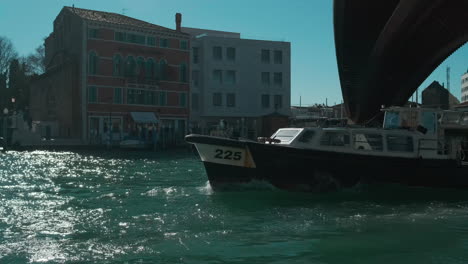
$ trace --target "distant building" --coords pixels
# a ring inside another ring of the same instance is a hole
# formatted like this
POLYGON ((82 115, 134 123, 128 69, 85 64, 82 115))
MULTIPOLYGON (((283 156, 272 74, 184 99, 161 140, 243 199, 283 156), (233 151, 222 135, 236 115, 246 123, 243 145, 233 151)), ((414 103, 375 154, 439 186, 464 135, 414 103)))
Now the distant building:
POLYGON ((275 126, 265 124, 266 120, 277 120, 281 114, 286 121, 290 113, 291 71, 291 65, 290 42, 285 42, 242 39, 239 33, 228 32, 191 28, 182 28, 183 32, 189 33, 192 37, 191 82, 191 117, 192 127, 198 132, 207 133, 218 126, 220 120, 224 120, 227 126, 242 136, 251 138, 260 135, 270 135, 270 130, 263 133, 262 128, 275 126))
POLYGON ((7 107, 10 100, 10 94, 8 89, 7 88, 7 74, 5 73, 1 73, 0 71, 0 114, 2 114, 4 108, 7 107))
POLYGON ((462 103, 456 106, 456 109, 460 111, 468 111, 468 69, 467 72, 462 75, 461 78, 461 97, 462 103))
POLYGON ((425 107, 445 109, 451 108, 460 103, 458 99, 454 96, 445 88, 437 81, 433 81, 428 87, 423 90, 422 95, 422 106, 425 107))
POLYGON ((190 48, 190 38, 188 34, 181 32, 181 14, 176 14, 176 30, 166 28, 119 14, 71 7, 64 7, 53 22, 53 32, 45 39, 45 47, 47 68, 46 73, 34 79, 31 89, 31 101, 30 105, 33 121, 47 126, 45 131, 49 136, 67 138, 80 138, 84 143, 99 144, 107 140, 120 141, 125 135, 148 139, 155 129, 171 143, 181 142, 186 131, 189 114, 188 98, 189 94, 190 48))
POLYGON ((337 104, 331 107, 333 110, 333 118, 347 118, 346 111, 345 112, 345 107, 344 103, 339 103, 341 104, 337 104))
POLYGON ((468 101, 468 69, 467 72, 461 76, 461 102, 464 103, 468 101))
POLYGON ((319 105, 315 104, 317 105, 304 107, 292 106, 291 109, 292 114, 291 119, 291 126, 299 127, 322 126, 336 125, 338 124, 343 125, 352 123, 352 121, 347 119, 345 108, 344 104, 337 104, 333 106, 319 105))

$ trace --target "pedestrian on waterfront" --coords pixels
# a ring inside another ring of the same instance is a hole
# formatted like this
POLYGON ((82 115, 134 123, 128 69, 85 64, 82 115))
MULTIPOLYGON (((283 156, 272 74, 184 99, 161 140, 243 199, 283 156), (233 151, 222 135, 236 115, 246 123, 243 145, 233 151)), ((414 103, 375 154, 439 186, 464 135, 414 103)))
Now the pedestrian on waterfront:
POLYGON ((159 130, 157 125, 153 125, 153 131, 152 138, 153 148, 155 151, 157 147, 158 137, 158 130, 159 130))

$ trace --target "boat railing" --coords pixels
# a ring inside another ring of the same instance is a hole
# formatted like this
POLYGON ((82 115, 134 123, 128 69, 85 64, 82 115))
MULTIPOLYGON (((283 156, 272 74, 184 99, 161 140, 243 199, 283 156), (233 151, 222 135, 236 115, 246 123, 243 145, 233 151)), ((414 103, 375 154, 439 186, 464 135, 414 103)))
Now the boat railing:
POLYGON ((468 126, 468 113, 451 111, 452 112, 449 112, 443 113, 442 117, 440 120, 441 125, 456 126, 468 126))
MULTIPOLYGON (((457 150, 457 155, 461 161, 467 163, 468 148, 466 148, 468 145, 468 141, 464 141, 466 140, 460 142, 462 143, 460 144, 458 149, 457 150)), ((466 164, 464 165, 468 165, 468 164, 466 164)))

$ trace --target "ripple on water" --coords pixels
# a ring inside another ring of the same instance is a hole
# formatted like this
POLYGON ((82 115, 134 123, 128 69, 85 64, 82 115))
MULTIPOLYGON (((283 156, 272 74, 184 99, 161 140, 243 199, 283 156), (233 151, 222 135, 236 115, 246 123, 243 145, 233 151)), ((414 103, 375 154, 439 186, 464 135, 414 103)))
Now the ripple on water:
POLYGON ((0 157, 0 263, 110 263, 114 262, 181 263, 383 263, 459 263, 468 261, 468 202, 466 192, 454 192, 400 188, 377 189, 361 187, 334 193, 311 194, 285 192, 273 189, 248 187, 215 193, 207 181, 203 166, 195 156, 186 153, 114 152, 67 152, 34 151, 30 152, 11 152, 0 157))

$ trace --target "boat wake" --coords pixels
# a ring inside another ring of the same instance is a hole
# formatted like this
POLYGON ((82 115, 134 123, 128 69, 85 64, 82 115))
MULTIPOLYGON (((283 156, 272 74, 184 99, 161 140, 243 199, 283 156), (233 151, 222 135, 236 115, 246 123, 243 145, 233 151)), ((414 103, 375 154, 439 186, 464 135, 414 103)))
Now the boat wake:
POLYGON ((214 191, 213 190, 208 180, 205 185, 205 186, 200 187, 196 188, 201 192, 199 193, 207 195, 212 195, 214 191))
POLYGON ((253 181, 242 183, 225 183, 216 186, 216 191, 255 191, 260 190, 258 191, 265 190, 271 191, 273 190, 277 190, 279 189, 267 181, 259 180, 251 180, 253 181))

